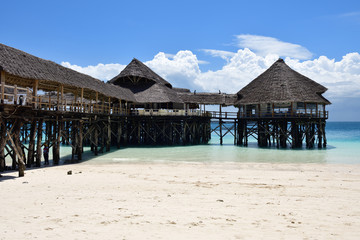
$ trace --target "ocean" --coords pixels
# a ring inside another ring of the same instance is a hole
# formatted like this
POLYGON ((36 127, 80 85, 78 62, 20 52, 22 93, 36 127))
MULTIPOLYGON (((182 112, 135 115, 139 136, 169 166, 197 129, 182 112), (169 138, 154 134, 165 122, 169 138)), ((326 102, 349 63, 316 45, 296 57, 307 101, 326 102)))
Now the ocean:
MULTIPOLYGON (((255 140, 250 141, 248 147, 235 146, 233 136, 229 135, 224 138, 224 144, 220 145, 218 136, 213 134, 210 142, 206 145, 186 146, 175 146, 153 147, 148 146, 138 147, 126 147, 119 149, 114 148, 109 152, 94 156, 87 147, 83 156, 83 162, 95 164, 110 163, 123 163, 162 162, 199 162, 203 163, 224 162, 251 162, 284 163, 326 163, 349 164, 360 164, 360 122, 327 122, 326 128, 327 140, 327 147, 324 149, 305 149, 305 143, 303 149, 277 149, 272 147, 268 148, 259 148, 255 140)), ((62 160, 69 159, 71 151, 71 147, 62 146, 61 151, 62 160)))

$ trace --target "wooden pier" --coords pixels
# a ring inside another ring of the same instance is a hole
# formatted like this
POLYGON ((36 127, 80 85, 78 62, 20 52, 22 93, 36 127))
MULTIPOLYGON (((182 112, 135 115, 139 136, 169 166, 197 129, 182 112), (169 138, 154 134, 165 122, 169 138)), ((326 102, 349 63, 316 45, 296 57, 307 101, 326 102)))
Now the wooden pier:
POLYGON ((208 143, 213 133, 219 136, 220 144, 223 144, 223 138, 228 135, 233 135, 235 145, 248 146, 249 138, 254 137, 261 148, 270 146, 300 148, 305 141, 307 148, 326 147, 325 125, 328 114, 324 107, 331 103, 321 95, 326 88, 292 70, 280 59, 261 75, 236 94, 191 92, 187 89, 173 88, 171 84, 162 78, 137 59, 133 59, 125 69, 107 83, 64 67, 53 62, 36 57, 16 49, 0 44, 0 171, 17 168, 20 176, 24 176, 25 167, 41 167, 43 146, 47 146, 52 152, 52 161, 55 166, 60 163, 60 145, 68 145, 72 147, 71 162, 82 160, 84 146, 89 146, 95 155, 109 151, 112 146, 118 147, 132 145, 184 145, 208 143), (231 113, 222 111, 222 106, 236 106, 239 112, 231 113), (206 105, 219 105, 219 112, 206 111, 206 105), (5 159, 12 159, 11 167, 7 166, 5 159))

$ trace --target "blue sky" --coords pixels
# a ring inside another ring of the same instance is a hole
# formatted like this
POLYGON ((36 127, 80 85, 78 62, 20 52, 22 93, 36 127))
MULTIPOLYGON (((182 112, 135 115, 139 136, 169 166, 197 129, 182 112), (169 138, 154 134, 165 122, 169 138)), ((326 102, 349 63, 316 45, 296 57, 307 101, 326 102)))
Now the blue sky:
POLYGON ((333 103, 330 107, 330 120, 360 120, 360 57, 359 53, 360 33, 360 1, 194 1, 105 1, 13 1, 3 1, 0 17, 1 25, 1 43, 17 48, 42 58, 48 59, 105 80, 115 75, 135 57, 144 62, 174 85, 204 91, 214 91, 220 89, 225 92, 236 92, 268 67, 279 57, 283 57, 290 66, 296 70, 329 88, 325 96, 333 103))

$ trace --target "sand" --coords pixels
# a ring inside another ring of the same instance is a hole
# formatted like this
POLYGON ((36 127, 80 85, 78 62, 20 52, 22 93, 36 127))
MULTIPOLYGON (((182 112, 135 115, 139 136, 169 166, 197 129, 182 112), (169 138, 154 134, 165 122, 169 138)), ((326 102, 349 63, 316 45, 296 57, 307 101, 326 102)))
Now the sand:
POLYGON ((27 170, 24 178, 18 178, 16 173, 2 173, 0 180, 1 198, 0 239, 360 239, 360 165, 319 164, 221 163, 126 163, 110 165, 95 165, 83 163, 27 170), (67 175, 68 170, 72 170, 72 175, 67 175))

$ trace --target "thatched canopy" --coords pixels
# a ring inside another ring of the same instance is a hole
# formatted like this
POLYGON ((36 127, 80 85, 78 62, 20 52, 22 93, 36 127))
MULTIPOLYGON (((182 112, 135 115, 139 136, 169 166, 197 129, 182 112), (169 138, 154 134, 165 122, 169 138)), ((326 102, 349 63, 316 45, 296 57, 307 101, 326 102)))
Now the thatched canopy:
POLYGON ((84 89, 84 97, 90 97, 94 98, 96 91, 103 97, 107 97, 118 98, 129 101, 136 101, 131 91, 118 86, 110 85, 92 77, 62 66, 51 61, 42 59, 19 50, 2 44, 0 44, 0 70, 3 70, 6 74, 6 82, 24 87, 32 87, 34 80, 38 80, 39 84, 38 89, 46 91, 55 91, 60 85, 64 85, 64 92, 70 92, 79 96, 82 88, 84 89))
POLYGON ((234 105, 262 104, 267 103, 300 102, 307 102, 325 104, 332 104, 321 95, 328 89, 323 86, 295 71, 286 64, 283 59, 278 59, 272 66, 242 89, 237 93, 238 99, 234 105))
POLYGON ((125 68, 120 74, 109 81, 109 83, 118 85, 124 88, 131 90, 135 97, 137 103, 184 103, 178 96, 177 92, 173 90, 171 84, 166 81, 140 61, 134 58, 125 68))
POLYGON ((121 85, 121 83, 125 83, 129 82, 129 81, 133 83, 142 82, 151 82, 157 84, 161 84, 166 86, 172 89, 172 85, 160 76, 153 71, 143 63, 137 59, 135 57, 120 73, 120 74, 111 79, 109 82, 117 85, 121 85))
POLYGON ((234 105, 234 103, 237 99, 237 98, 236 94, 215 93, 195 93, 183 92, 179 92, 178 94, 180 98, 185 102, 183 103, 195 104, 216 105, 222 105, 227 106, 234 105))

